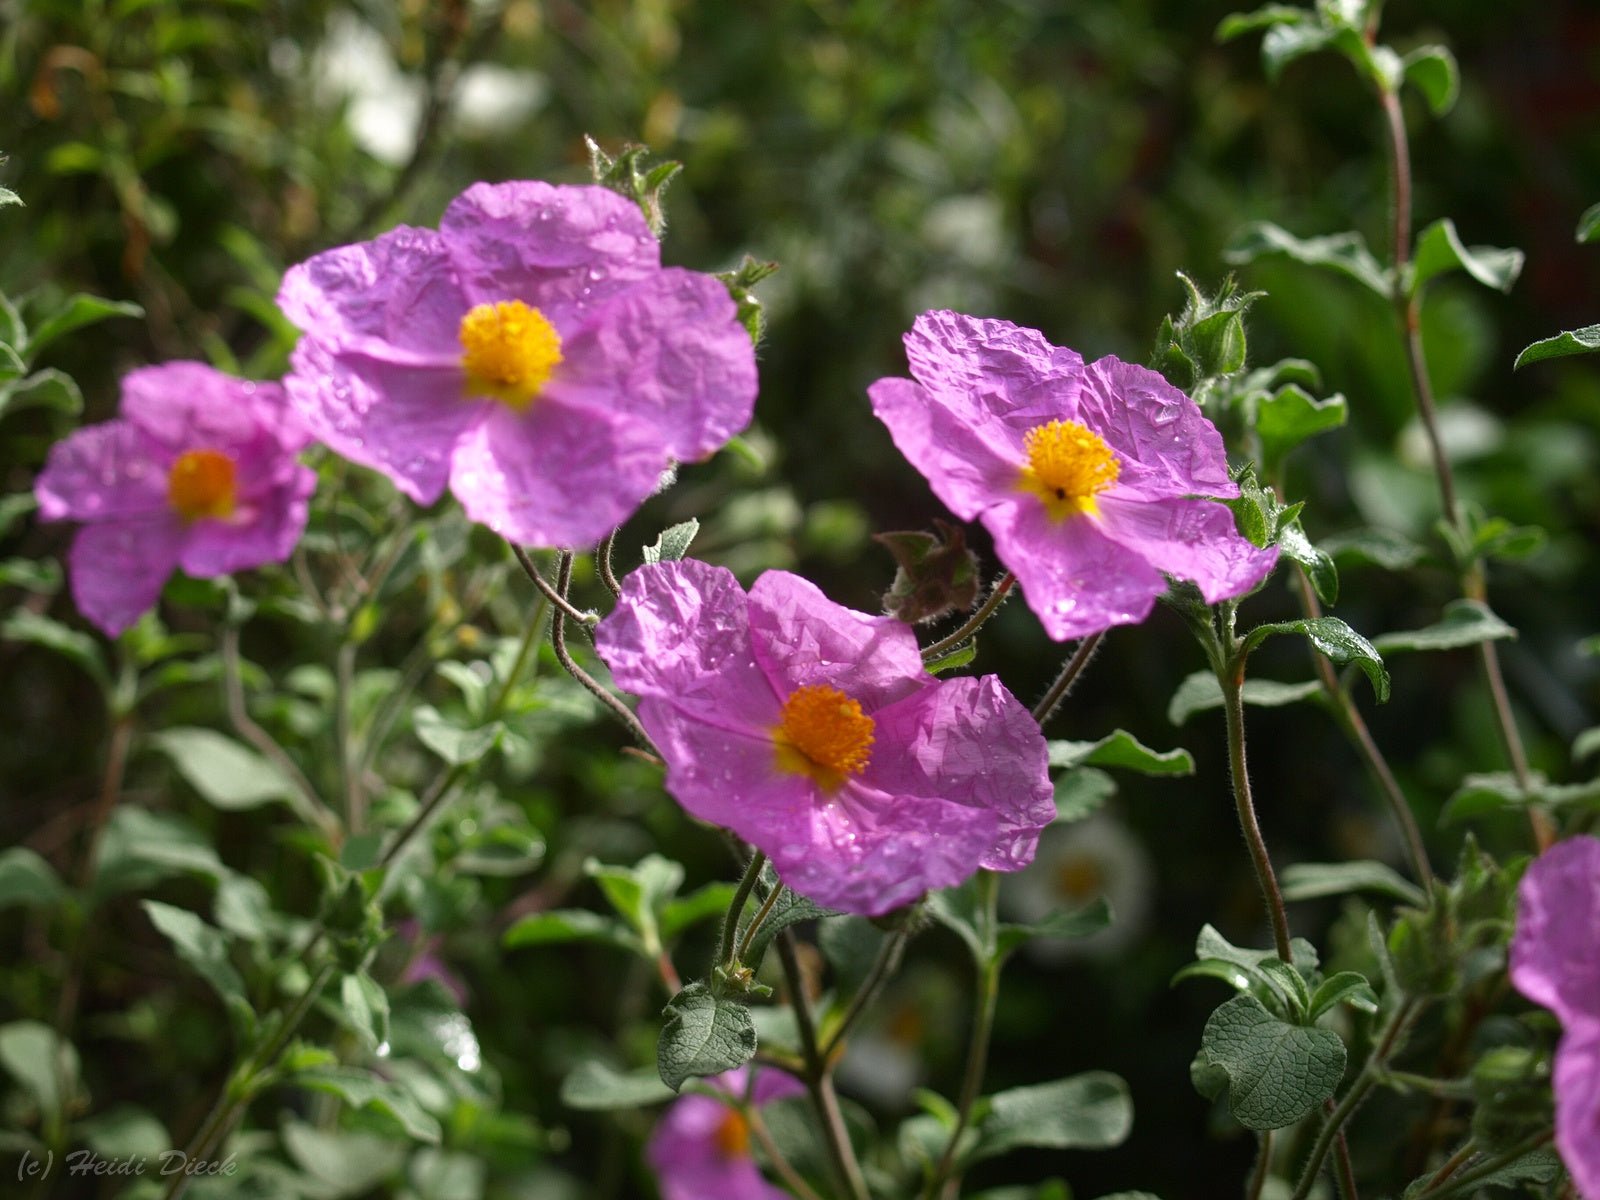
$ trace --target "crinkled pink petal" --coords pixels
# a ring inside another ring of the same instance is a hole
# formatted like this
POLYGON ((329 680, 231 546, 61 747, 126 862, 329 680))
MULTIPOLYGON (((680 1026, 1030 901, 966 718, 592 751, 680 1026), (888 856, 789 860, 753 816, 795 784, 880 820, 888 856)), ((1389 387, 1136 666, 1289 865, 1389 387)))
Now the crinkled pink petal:
POLYGON ((401 226, 369 241, 338 247, 316 255, 286 271, 277 302, 291 322, 310 335, 345 350, 360 351, 392 361, 410 362, 416 357, 460 357, 459 323, 471 304, 463 292, 442 236, 433 230, 401 226))
POLYGON ((724 285, 710 276, 679 269, 665 269, 640 280, 591 313, 587 323, 563 345, 564 361, 548 388, 549 395, 572 405, 624 412, 629 420, 649 424, 665 453, 678 460, 696 460, 711 453, 749 424, 757 391, 757 374, 753 347, 724 285))
POLYGON ((179 361, 134 370, 122 378, 120 416, 172 452, 172 458, 186 450, 210 448, 235 454, 258 443, 267 443, 273 450, 298 449, 304 444, 304 429, 287 412, 283 390, 276 384, 241 380, 198 362, 179 361))
POLYGON ((131 520, 86 525, 78 531, 68 555, 70 588, 77 608, 86 618, 111 637, 120 634, 157 603, 165 581, 177 565, 185 533, 175 514, 131 520))
POLYGON ((45 467, 34 483, 42 519, 96 521, 108 519, 155 517, 168 513, 167 476, 174 455, 128 421, 116 420, 80 429, 51 447, 45 467))
POLYGON ((1100 495, 1101 529, 1106 537, 1143 557, 1147 563, 1166 574, 1196 583, 1208 605, 1243 594, 1257 586, 1271 571, 1278 558, 1278 547, 1258 548, 1238 533, 1232 512, 1219 502, 1193 499, 1142 500, 1131 498, 1118 487, 1100 495))
POLYGON ((866 779, 888 792, 918 795, 937 794, 954 801, 995 813, 998 825, 991 843, 973 848, 971 860, 990 870, 1017 871, 1032 861, 1041 831, 1057 817, 1048 771, 1048 749, 1037 722, 997 678, 992 676, 951 678, 876 712, 875 749, 866 779))
POLYGON ((1555 1120, 1555 1145, 1580 1196, 1589 1198, 1600 1197, 1600 1019, 1580 1019, 1569 1024, 1555 1054, 1553 1084, 1556 1105, 1555 1120))
POLYGON ((977 404, 957 409, 912 380, 890 377, 871 384, 867 390, 876 416, 887 426, 898 451, 922 473, 941 502, 964 521, 973 519, 994 503, 996 496, 1016 487, 1023 454, 1010 445, 1010 439, 999 419, 977 404))
MULTIPOLYGON (((766 1183, 749 1152, 728 1154, 718 1143, 717 1131, 729 1117, 729 1106, 709 1095, 689 1094, 674 1101, 657 1124, 646 1148, 646 1160, 656 1173, 663 1200, 788 1200, 788 1194, 766 1183)), ((753 1100, 758 1104, 804 1091, 798 1081, 780 1072, 764 1070, 757 1076, 753 1100)), ((746 1086, 747 1070, 742 1068, 704 1081, 733 1095, 743 1095, 746 1086)))
POLYGON ((572 409, 549 395, 538 397, 524 413, 491 404, 486 418, 467 431, 457 443, 451 462, 450 487, 469 517, 514 542, 530 546, 575 548, 595 543, 634 512, 653 491, 667 463, 665 451, 639 426, 621 414, 572 409))
POLYGON ((303 338, 291 356, 291 374, 284 379, 289 398, 316 437, 341 456, 381 472, 414 501, 427 505, 438 499, 449 481, 452 451, 466 432, 486 417, 492 402, 469 399, 464 393, 464 376, 454 367, 401 366, 359 354, 346 354, 316 337, 303 338))
POLYGON ((1600 838, 1579 835, 1552 846, 1530 865, 1519 884, 1516 926, 1510 954, 1510 978, 1518 990, 1529 999, 1555 1012, 1569 1029, 1581 1019, 1600 1023, 1600 838))
POLYGON ((1237 497, 1238 486, 1230 479, 1222 436, 1193 401, 1152 370, 1108 356, 1087 366, 1076 419, 1103 438, 1119 458, 1118 485, 1147 497, 1177 497, 1187 495, 1237 497))
POLYGON ((780 702, 755 661, 751 646, 747 596, 731 571, 693 559, 643 565, 623 579, 621 601, 595 629, 595 646, 619 687, 640 696, 670 700, 679 709, 713 723, 737 729, 766 729, 778 722, 780 702))
POLYGON ((634 203, 600 186, 555 186, 536 181, 474 184, 449 204, 439 229, 472 303, 517 299, 539 308, 563 335, 583 322, 589 312, 628 285, 659 270, 659 245, 634 203))
POLYGON ((809 808, 795 813, 782 842, 763 844, 779 878, 793 890, 828 908, 868 916, 880 915, 914 901, 925 892, 955 885, 969 877, 997 838, 999 819, 994 811, 969 806, 938 796, 913 795, 878 787, 871 764, 861 777, 849 779, 831 794, 809 785, 814 798, 809 808))
POLYGON ((246 459, 240 464, 240 493, 233 513, 225 519, 201 518, 188 527, 179 562, 186 573, 199 577, 211 577, 288 559, 307 525, 310 498, 316 487, 316 474, 309 468, 281 458, 272 463, 246 459))
POLYGON ((755 657, 778 694, 784 698, 803 686, 824 685, 835 687, 860 704, 867 714, 936 682, 924 670, 917 641, 909 626, 892 618, 865 614, 833 603, 813 583, 787 572, 771 571, 763 574, 750 589, 749 606, 751 641, 755 657))
POLYGON ((1017 576, 1025 599, 1051 638, 1060 641, 1087 636, 1118 624, 1142 622, 1167 586, 1162 574, 1138 556, 1109 538, 1092 517, 1080 514, 1058 522, 1049 517, 1041 504, 1023 497, 988 510, 982 518, 994 537, 997 556, 1017 576))
POLYGON ((1068 348, 1052 346, 1039 332, 1004 320, 977 318, 949 311, 932 311, 919 316, 904 340, 912 376, 962 423, 978 431, 998 449, 1020 450, 1025 432, 1051 420, 1076 420, 1084 368, 1082 357, 1068 348))

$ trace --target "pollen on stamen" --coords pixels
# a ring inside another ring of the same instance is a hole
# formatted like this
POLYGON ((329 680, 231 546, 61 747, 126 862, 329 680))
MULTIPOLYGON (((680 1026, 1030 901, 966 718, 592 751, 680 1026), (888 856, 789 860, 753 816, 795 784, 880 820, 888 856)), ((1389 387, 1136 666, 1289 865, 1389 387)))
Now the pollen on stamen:
POLYGON ((863 712, 859 703, 830 685, 807 685, 796 690, 783 705, 780 722, 773 731, 779 767, 787 772, 807 775, 828 790, 836 789, 848 776, 862 774, 870 760, 876 730, 873 718, 863 712))
POLYGON ((1051 517, 1059 520, 1077 513, 1095 514, 1098 510, 1096 496, 1117 481, 1121 463, 1103 438, 1079 422, 1054 420, 1027 431, 1023 438, 1028 461, 1021 467, 1018 487, 1039 497, 1051 517))
POLYGON ((728 1108, 713 1133, 713 1140, 719 1153, 725 1158, 731 1159, 747 1157, 749 1152, 750 1127, 747 1119, 737 1109, 728 1108))
POLYGON ((170 506, 185 522, 205 518, 223 519, 233 514, 236 501, 236 465, 233 458, 224 452, 212 449, 199 449, 186 452, 179 456, 169 471, 167 495, 170 506))
POLYGON ((553 324, 540 310, 516 299, 476 305, 463 316, 458 333, 462 348, 461 366, 466 377, 468 394, 499 400, 516 409, 525 408, 543 389, 562 360, 561 339, 553 324))

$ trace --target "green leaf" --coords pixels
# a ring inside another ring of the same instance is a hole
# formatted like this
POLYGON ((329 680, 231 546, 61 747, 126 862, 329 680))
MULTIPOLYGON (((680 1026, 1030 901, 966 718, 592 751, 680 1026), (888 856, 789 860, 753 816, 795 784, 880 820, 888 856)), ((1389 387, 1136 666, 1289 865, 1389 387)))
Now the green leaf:
POLYGON ((698 519, 692 519, 664 529, 652 545, 644 547, 642 551, 643 561, 648 564, 681 560, 687 553, 699 529, 698 519))
POLYGON ((294 1188, 295 1195, 311 1194, 338 1199, 365 1195, 386 1179, 399 1173, 412 1148, 400 1141, 371 1133, 330 1130, 326 1131, 287 1116, 282 1119, 280 1134, 284 1148, 292 1162, 312 1178, 310 1188, 304 1185, 294 1188))
POLYGON ((44 1123, 59 1117, 68 1101, 76 1095, 80 1070, 79 1058, 75 1048, 44 1023, 32 1020, 22 1020, 0 1026, 0 1063, 34 1099, 44 1123), (64 1083, 66 1094, 61 1091, 64 1083))
POLYGON ((1194 774, 1194 761, 1187 750, 1177 749, 1163 752, 1150 749, 1128 732, 1118 729, 1094 742, 1066 741, 1052 741, 1048 743, 1050 767, 1075 767, 1083 765, 1118 767, 1153 776, 1183 776, 1194 774))
POLYGON ((1278 24, 1268 30, 1261 47, 1263 66, 1267 79, 1275 81, 1289 63, 1334 44, 1334 36, 1331 31, 1311 24, 1290 25, 1278 24))
POLYGON ((535 945, 581 942, 597 942, 631 950, 638 949, 638 943, 620 923, 587 910, 571 909, 536 913, 519 919, 504 933, 503 944, 508 948, 535 945))
POLYGON ((1404 570, 1419 563, 1427 555, 1424 547, 1404 535, 1392 530, 1372 528, 1353 530, 1323 539, 1319 547, 1337 561, 1348 560, 1376 565, 1392 571, 1404 570))
POLYGON ((1513 286, 1522 268, 1525 255, 1518 249, 1481 246, 1465 247, 1453 223, 1449 218, 1441 218, 1428 225, 1418 237, 1412 267, 1410 294, 1416 297, 1429 281, 1452 270, 1463 270, 1481 284, 1506 293, 1513 286))
POLYGON ((1593 242, 1600 234, 1600 202, 1589 207, 1582 215, 1576 229, 1575 240, 1579 243, 1593 242))
POLYGON ((1116 783, 1110 775, 1096 768, 1082 767, 1068 770, 1057 776, 1054 783, 1054 797, 1058 821, 1069 822, 1083 819, 1101 808, 1116 792, 1116 783))
POLYGON ((1115 1074, 1095 1070, 1045 1084, 1007 1089, 988 1098, 988 1112, 977 1127, 978 1139, 967 1159, 975 1162, 1025 1147, 1052 1149, 1107 1149, 1120 1145, 1132 1131, 1133 1108, 1127 1084, 1115 1074))
MULTIPOLYGON (((759 967, 766 949, 774 937, 783 930, 797 923, 839 916, 839 911, 824 908, 787 888, 774 903, 767 916, 752 938, 744 959, 744 965, 753 969, 759 967)), ((762 873, 763 888, 776 887, 776 878, 769 863, 762 873)), ((748 922, 755 916, 752 911, 740 926, 740 940, 748 928, 748 922)))
POLYGON ((0 587, 15 587, 45 596, 52 596, 60 590, 63 579, 60 565, 52 559, 37 560, 25 558, 14 558, 0 561, 0 587))
POLYGON ((474 728, 462 728, 428 705, 420 705, 412 712, 413 729, 419 741, 450 766, 460 766, 480 760, 498 743, 504 731, 504 726, 498 722, 474 728))
POLYGON ((1595 755, 1600 749, 1600 726, 1595 726, 1580 732, 1572 742, 1571 751, 1571 757, 1574 762, 1582 761, 1595 755))
POLYGON ((276 801, 290 801, 297 798, 292 784, 280 774, 276 766, 254 751, 215 731, 202 728, 180 727, 153 734, 150 742, 170 758, 180 773, 208 803, 223 811, 249 810, 276 801))
POLYGON ((1267 478, 1273 478, 1286 455, 1302 442, 1322 432, 1344 426, 1348 416, 1348 404, 1340 393, 1319 401, 1298 385, 1287 384, 1257 401, 1255 428, 1262 445, 1262 470, 1267 478))
POLYGON ((41 408, 73 416, 81 413, 83 406, 82 393, 74 379, 57 368, 46 368, 21 378, 0 383, 0 416, 30 408, 41 408))
POLYGON ((1418 87, 1435 115, 1444 116, 1454 105, 1459 93, 1459 70, 1454 56, 1447 48, 1437 45, 1424 45, 1411 50, 1401 60, 1404 81, 1418 87))
POLYGON ((1421 907, 1427 899, 1423 890, 1381 862, 1364 860, 1323 864, 1298 863, 1284 868, 1280 874, 1282 892, 1285 900, 1297 901, 1362 891, 1377 892, 1412 906, 1421 907))
POLYGON ((1254 31, 1284 24, 1309 24, 1309 14, 1302 8, 1278 4, 1269 4, 1250 12, 1230 14, 1222 19, 1215 32, 1216 41, 1225 42, 1254 31))
MULTIPOLYGON (((1223 696, 1215 675, 1208 671, 1199 671, 1185 678, 1169 702, 1167 717, 1173 725, 1183 725, 1194 713, 1223 707, 1223 696)), ((1242 690, 1244 704, 1262 707, 1279 707, 1316 697, 1323 689, 1317 680, 1294 683, 1247 677, 1242 690)))
POLYGON ((34 851, 18 846, 0 852, 0 909, 16 906, 33 907, 47 907, 56 904, 64 895, 64 888, 54 869, 34 851))
POLYGON ((562 1080, 559 1099, 568 1107, 585 1111, 606 1111, 649 1106, 671 1099, 674 1093, 654 1070, 620 1072, 598 1059, 585 1059, 562 1080))
POLYGON ((1236 235, 1225 252, 1225 258, 1232 263, 1245 263, 1267 255, 1285 255, 1298 262, 1327 269, 1346 276, 1386 300, 1390 299, 1391 290, 1388 273, 1368 249, 1359 233, 1353 232, 1302 239, 1269 222, 1255 222, 1248 225, 1236 235))
POLYGON ((1515 638, 1518 633, 1480 602, 1468 599, 1458 599, 1447 603, 1440 622, 1422 629, 1384 634, 1373 640, 1375 648, 1385 655, 1400 651, 1428 651, 1453 649, 1496 640, 1515 638))
POLYGON ((0 497, 0 537, 6 536, 18 519, 37 509, 37 500, 30 491, 14 495, 0 497))
POLYGON ((129 302, 115 301, 80 293, 71 296, 34 327, 27 342, 26 353, 31 357, 56 340, 78 329, 114 317, 143 317, 144 311, 139 305, 129 302))
POLYGON ((633 867, 606 865, 592 858, 583 863, 585 873, 596 880, 611 905, 628 923, 638 935, 646 953, 653 956, 661 951, 657 909, 676 893, 684 878, 682 865, 656 854, 650 854, 633 867))
POLYGON ((364 971, 347 974, 342 978, 340 992, 342 1020, 360 1035, 369 1050, 375 1050, 388 1041, 390 1008, 388 997, 382 987, 364 971))
POLYGON ((356 1067, 326 1065, 304 1070, 292 1076, 289 1082, 307 1089, 338 1096, 355 1109, 371 1109, 385 1113, 396 1120, 410 1137, 430 1145, 440 1144, 442 1132, 437 1120, 422 1108, 415 1096, 398 1083, 356 1067))
POLYGON ((167 878, 187 874, 200 874, 217 883, 231 874, 207 839, 181 818, 168 814, 154 814, 127 803, 114 808, 102 836, 90 891, 95 904, 124 891, 142 889, 167 878))
POLYGON ((245 1000, 245 986, 229 959, 227 939, 222 932, 187 910, 153 900, 143 900, 142 905, 154 926, 171 942, 178 955, 206 980, 224 1001, 245 1000))
POLYGON ((15 205, 18 206, 25 206, 21 198, 14 192, 7 188, 0 187, 0 207, 15 205))
POLYGON ((1331 1096, 1345 1073, 1346 1049, 1338 1035, 1327 1029, 1293 1025, 1274 1016, 1252 995, 1241 994, 1223 1003, 1208 1019, 1191 1073, 1201 1094, 1217 1096, 1225 1085, 1231 1114, 1247 1128, 1258 1130, 1280 1129, 1295 1123, 1331 1096))
POLYGON ((1258 626, 1250 631, 1245 640, 1245 648, 1247 652, 1272 634, 1300 634, 1306 637, 1316 649, 1337 666, 1354 664, 1366 674, 1380 703, 1388 699, 1390 687, 1389 678, 1381 657, 1373 645, 1340 619, 1332 617, 1315 617, 1258 626))
POLYGON ((1341 1002, 1369 1015, 1378 1012, 1378 999, 1366 977, 1356 972, 1342 971, 1331 976, 1320 984, 1310 999, 1307 1015, 1307 1023, 1313 1023, 1341 1002))
POLYGON ((18 608, 0 626, 0 638, 33 644, 61 655, 85 671, 106 691, 110 690, 110 676, 98 643, 91 637, 29 610, 18 608))
POLYGON ((937 675, 966 666, 976 658, 978 644, 975 636, 963 644, 948 652, 925 663, 923 668, 931 674, 937 675))
POLYGON ((1468 774, 1440 812, 1440 824, 1448 824, 1507 809, 1525 808, 1531 799, 1515 775, 1509 772, 1468 774))
POLYGON ((1514 368, 1553 358, 1593 352, 1600 349, 1600 324, 1563 332, 1556 336, 1535 342, 1524 348, 1515 360, 1514 368))
MULTIPOLYGON (((1197 936, 1195 954, 1200 959, 1213 958, 1254 969, 1269 960, 1278 960, 1275 950, 1255 949, 1235 946, 1229 942, 1211 925, 1205 924, 1197 936)), ((1314 971, 1318 963, 1317 950, 1303 938, 1292 938, 1290 944, 1297 970, 1304 974, 1314 971)))
POLYGON ((1284 556, 1303 567, 1316 595, 1323 603, 1332 605, 1337 599, 1339 583, 1337 568, 1329 555, 1312 544, 1297 522, 1284 526, 1279 532, 1278 544, 1284 556))
POLYGON ((736 893, 736 885, 726 882, 716 882, 705 885, 686 896, 666 903, 660 910, 659 923, 663 939, 672 939, 689 927, 711 917, 724 913, 736 893))
POLYGON ((1107 901, 1102 897, 1080 908, 1055 911, 1033 925, 1001 924, 997 932, 996 947, 999 955, 1007 955, 1034 938, 1076 939, 1090 936, 1108 927, 1112 920, 1112 912, 1107 901))
POLYGON ((743 1064, 754 1055, 757 1045, 756 1030, 747 1006, 727 997, 718 996, 703 982, 697 981, 684 988, 667 1005, 662 1013, 666 1019, 657 1047, 657 1067, 661 1080, 676 1093, 688 1078, 713 1076, 743 1064))

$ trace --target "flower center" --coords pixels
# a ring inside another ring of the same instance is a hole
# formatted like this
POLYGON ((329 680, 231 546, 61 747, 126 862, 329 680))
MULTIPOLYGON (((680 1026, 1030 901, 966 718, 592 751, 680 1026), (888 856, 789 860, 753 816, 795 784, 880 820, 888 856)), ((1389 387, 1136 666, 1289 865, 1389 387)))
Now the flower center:
POLYGON ((170 470, 167 491, 169 504, 186 522, 204 518, 225 518, 232 514, 236 499, 236 463, 227 453, 211 449, 199 449, 185 452, 177 459, 170 470))
POLYGON ((1105 879, 1100 864, 1087 854, 1068 858, 1059 864, 1054 871, 1057 892, 1071 901, 1085 902, 1099 896, 1105 887, 1105 879))
POLYGON ((538 309, 516 300, 476 305, 463 316, 458 333, 463 350, 460 364, 466 376, 469 394, 497 399, 518 411, 526 407, 541 391, 557 365, 563 361, 560 336, 546 316, 538 309))
POLYGON ((1098 510, 1095 495, 1115 483, 1121 470, 1118 460, 1105 440, 1078 422, 1054 420, 1028 431, 1023 439, 1028 461, 1021 469, 1020 488, 1041 498, 1051 518, 1059 520, 1080 512, 1094 515, 1098 510))
POLYGON ((829 791, 838 787, 847 775, 858 775, 867 767, 874 739, 874 720, 863 712, 859 703, 830 685, 807 685, 796 690, 783 705, 781 719, 774 731, 779 769, 809 776, 829 791))
POLYGON ((747 1157, 749 1153, 750 1128, 747 1119, 737 1109, 728 1108, 713 1133, 713 1141, 719 1153, 725 1158, 733 1159, 747 1157))

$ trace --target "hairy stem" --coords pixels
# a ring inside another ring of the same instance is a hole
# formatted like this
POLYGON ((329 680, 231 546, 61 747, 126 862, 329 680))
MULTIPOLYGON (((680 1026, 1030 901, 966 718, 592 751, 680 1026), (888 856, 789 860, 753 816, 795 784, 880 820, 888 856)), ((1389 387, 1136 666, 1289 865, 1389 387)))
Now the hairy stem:
POLYGON ((613 551, 618 530, 613 529, 600 543, 596 552, 597 569, 603 583, 615 598, 620 599, 621 593, 620 584, 615 574, 613 563, 613 551))
POLYGON ((1033 710, 1033 717, 1042 728, 1052 717, 1098 649, 1105 635, 1103 631, 1090 635, 1082 640, 1064 665, 1059 675, 1033 710))
POLYGON ((1277 956, 1285 963, 1293 962, 1288 922, 1283 898, 1257 818, 1248 775, 1245 739, 1242 691, 1244 680, 1244 657, 1237 653, 1217 677, 1223 693, 1231 779, 1238 820, 1246 842, 1272 926, 1277 956))
MULTIPOLYGON (((754 889, 767 860, 765 853, 757 850, 747 866, 726 913, 716 961, 730 966, 739 957, 736 949, 739 921, 750 895, 754 889)), ((776 895, 781 888, 775 886, 772 894, 776 895)))
POLYGON ((844 1041, 854 1024, 878 996, 887 980, 897 971, 910 937, 904 930, 896 930, 886 938, 867 975, 853 997, 849 1006, 832 1032, 823 1051, 824 1057, 831 1060, 844 1041))
POLYGON ((930 662, 959 646, 978 631, 998 609, 1015 583, 1015 576, 1007 570, 996 582, 987 598, 962 626, 949 635, 924 648, 921 652, 924 662, 930 662))

